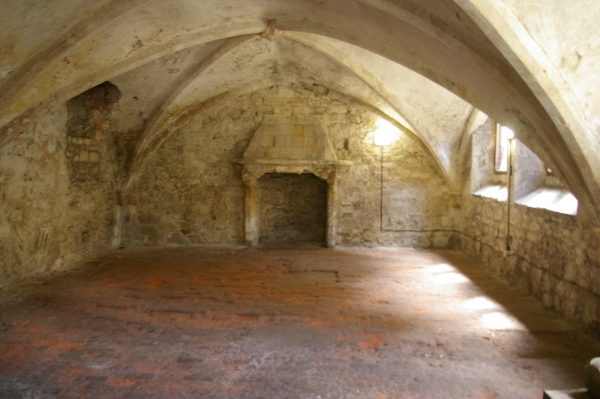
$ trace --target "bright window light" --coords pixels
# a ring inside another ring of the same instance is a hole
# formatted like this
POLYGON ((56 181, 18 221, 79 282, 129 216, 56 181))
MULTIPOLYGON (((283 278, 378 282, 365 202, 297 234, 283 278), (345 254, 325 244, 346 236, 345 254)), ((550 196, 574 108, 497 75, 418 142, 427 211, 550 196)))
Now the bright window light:
POLYGON ((474 195, 490 198, 500 201, 507 201, 508 197, 508 190, 506 186, 494 185, 489 185, 491 186, 486 186, 476 191, 474 195))
POLYGON ((500 306, 486 297, 482 296, 478 297, 472 298, 463 303, 463 307, 467 309, 476 310, 487 310, 499 308, 500 306))
POLYGON ((470 281, 468 278, 463 275, 459 273, 453 272, 446 272, 448 273, 443 273, 438 275, 434 277, 435 282, 441 284, 450 284, 465 283, 470 281))
POLYGON ((497 172, 507 172, 508 168, 508 155, 510 150, 509 147, 510 140, 514 138, 514 132, 509 128, 505 126, 499 126, 497 131, 496 144, 496 164, 495 168, 497 172))
POLYGON ((514 138, 514 132, 509 128, 505 126, 501 126, 500 130, 501 132, 501 136, 503 140, 509 140, 514 138))
POLYGON ((400 132, 398 128, 397 128, 389 122, 383 119, 379 119, 376 123, 376 129, 374 132, 374 141, 375 145, 382 146, 387 146, 398 140, 400 137, 400 132))
POLYGON ((455 268, 447 264, 445 264, 441 263, 443 264, 438 264, 434 266, 432 266, 430 270, 435 273, 455 272, 456 270, 455 268))
POLYGON ((556 212, 571 215, 577 215, 578 201, 569 191, 565 190, 549 188, 539 188, 534 191, 521 198, 516 201, 517 204, 533 208, 541 208, 550 210, 556 212))
POLYGON ((484 327, 494 330, 519 330, 526 331, 527 329, 524 325, 515 318, 501 312, 493 312, 485 314, 481 318, 481 322, 484 327))

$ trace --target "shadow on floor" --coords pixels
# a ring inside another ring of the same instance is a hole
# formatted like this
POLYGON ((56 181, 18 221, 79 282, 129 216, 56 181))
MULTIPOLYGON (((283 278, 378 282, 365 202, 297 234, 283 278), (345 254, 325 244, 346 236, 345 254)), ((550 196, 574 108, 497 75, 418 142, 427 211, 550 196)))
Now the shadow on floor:
POLYGON ((522 329, 499 329, 493 341, 498 351, 508 356, 515 356, 526 359, 552 359, 556 362, 565 366, 579 368, 583 374, 583 368, 591 359, 600 355, 600 343, 593 337, 586 334, 552 310, 544 308, 541 302, 532 296, 524 294, 501 277, 496 275, 476 261, 461 253, 453 251, 438 251, 447 261, 474 284, 486 297, 499 304, 510 315, 526 328, 522 329))

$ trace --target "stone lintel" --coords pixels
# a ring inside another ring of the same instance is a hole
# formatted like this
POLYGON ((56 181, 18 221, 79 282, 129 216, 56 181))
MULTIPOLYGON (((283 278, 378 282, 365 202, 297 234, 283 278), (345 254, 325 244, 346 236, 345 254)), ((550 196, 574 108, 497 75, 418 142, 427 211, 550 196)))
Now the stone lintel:
POLYGON ((308 166, 312 167, 319 166, 327 166, 346 167, 354 165, 352 161, 340 160, 329 161, 321 160, 300 160, 278 159, 255 159, 237 158, 230 161, 235 164, 248 165, 259 165, 286 166, 308 166))

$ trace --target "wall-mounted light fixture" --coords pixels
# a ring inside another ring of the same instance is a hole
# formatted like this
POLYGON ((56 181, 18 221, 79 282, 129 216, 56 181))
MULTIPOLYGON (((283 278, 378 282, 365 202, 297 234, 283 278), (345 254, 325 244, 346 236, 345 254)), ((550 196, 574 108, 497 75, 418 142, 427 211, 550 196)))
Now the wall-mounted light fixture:
POLYGON ((386 120, 380 118, 376 123, 376 128, 374 132, 374 144, 378 146, 387 146, 397 141, 400 137, 400 130, 395 126, 386 120))

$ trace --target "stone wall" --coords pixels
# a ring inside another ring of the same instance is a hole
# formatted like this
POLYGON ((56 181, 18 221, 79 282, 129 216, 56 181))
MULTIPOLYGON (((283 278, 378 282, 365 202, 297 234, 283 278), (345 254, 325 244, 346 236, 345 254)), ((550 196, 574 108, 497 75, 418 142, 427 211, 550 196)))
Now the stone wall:
POLYGON ((400 140, 386 148, 374 147, 369 140, 370 128, 360 129, 347 136, 343 130, 333 129, 332 139, 335 148, 341 148, 347 140, 349 147, 347 159, 354 162, 353 166, 342 171, 339 176, 339 218, 337 232, 339 242, 346 245, 373 246, 379 245, 424 248, 449 248, 455 245, 455 214, 459 208, 459 203, 440 174, 433 159, 417 140, 403 133, 400 140))
MULTIPOLYGON (((101 182, 103 174, 110 179, 111 173, 107 174, 101 169, 108 167, 114 177, 115 171, 112 165, 116 163, 107 156, 108 163, 103 165, 100 161, 100 147, 106 149, 109 144, 113 147, 111 120, 112 107, 118 102, 120 95, 118 88, 109 82, 103 83, 73 98, 66 103, 68 117, 66 125, 67 145, 65 152, 70 183, 80 185, 87 182, 101 182), (105 133, 109 137, 103 137, 105 133)), ((115 155, 111 154, 115 160, 115 155)))
POLYGON ((232 163, 232 159, 241 158, 265 115, 310 115, 318 117, 326 129, 337 159, 351 161, 354 165, 341 170, 338 175, 338 198, 337 241, 338 245, 388 245, 426 247, 446 247, 454 245, 458 205, 432 156, 419 140, 409 134, 402 134, 401 139, 385 150, 383 156, 383 191, 381 187, 381 151, 373 144, 372 135, 378 116, 345 97, 317 85, 301 89, 290 86, 269 88, 228 100, 197 113, 191 110, 182 113, 187 119, 146 161, 138 175, 133 177, 129 190, 124 193, 124 245, 198 244, 203 243, 244 244, 244 189, 241 177, 241 166, 232 163), (383 215, 380 209, 383 195, 383 215))
POLYGON ((469 173, 465 174, 471 182, 470 187, 471 192, 475 192, 485 186, 490 185, 500 185, 505 186, 507 183, 507 173, 498 173, 495 171, 496 131, 496 123, 488 117, 487 122, 474 131, 471 137, 472 143, 470 155, 464 161, 469 173))
MULTIPOLYGON (((112 164, 102 123, 84 135, 74 136, 69 128, 70 114, 65 104, 56 110, 30 125, 19 135, 0 150, 0 286, 6 285, 20 278, 49 270, 72 267, 75 261, 86 255, 109 248, 113 242, 114 234, 116 201, 114 197, 115 189, 112 164)), ((78 126, 83 127, 90 120, 78 126)))
POLYGON ((546 307, 552 308, 569 318, 582 324, 591 331, 597 334, 600 330, 600 287, 597 283, 600 279, 600 268, 595 249, 600 245, 590 226, 575 217, 540 209, 511 204, 510 223, 510 250, 505 257, 507 226, 507 204, 493 199, 472 196, 465 199, 464 218, 465 222, 462 249, 516 286, 540 299, 546 307))
MULTIPOLYGON (((472 195, 471 187, 478 187, 470 180, 477 177, 478 173, 471 173, 469 169, 478 165, 478 159, 485 158, 482 152, 490 149, 485 143, 473 141, 473 163, 467 162, 465 175, 470 177, 465 183, 463 194, 463 236, 461 240, 462 250, 479 260, 487 267, 506 278, 512 284, 541 300, 547 308, 552 308, 570 319, 579 323, 593 333, 600 334, 600 266, 596 252, 600 244, 600 238, 595 235, 592 225, 586 220, 585 209, 580 208, 578 216, 565 215, 544 209, 531 208, 513 203, 515 195, 510 197, 510 209, 507 202, 472 195), (510 214, 510 225, 507 221, 510 214)), ((545 172, 545 168, 522 161, 533 155, 520 144, 513 145, 513 165, 515 178, 512 182, 512 191, 522 193, 524 186, 531 185, 531 176, 534 169, 545 172), (520 191, 515 187, 515 183, 521 185, 520 191)), ((532 191, 534 186, 524 187, 532 191)))

